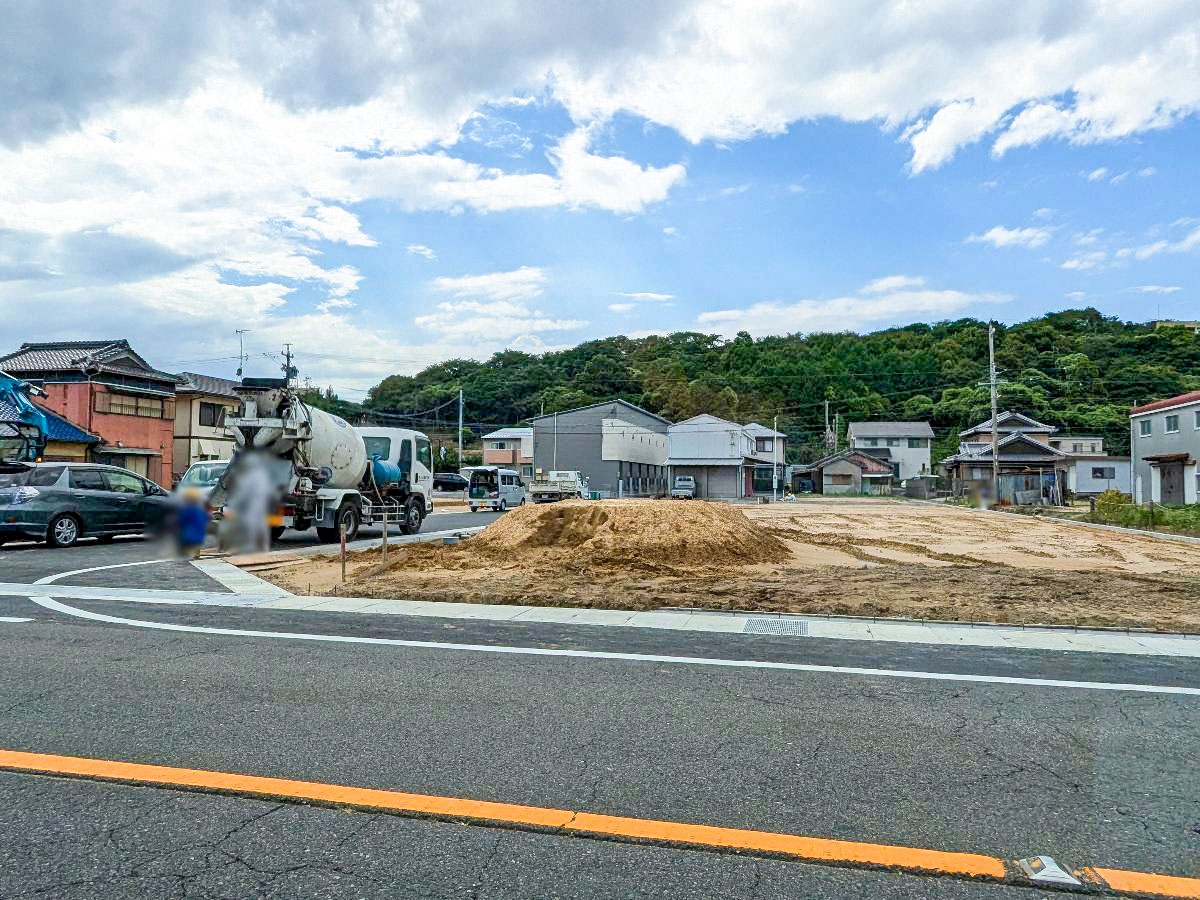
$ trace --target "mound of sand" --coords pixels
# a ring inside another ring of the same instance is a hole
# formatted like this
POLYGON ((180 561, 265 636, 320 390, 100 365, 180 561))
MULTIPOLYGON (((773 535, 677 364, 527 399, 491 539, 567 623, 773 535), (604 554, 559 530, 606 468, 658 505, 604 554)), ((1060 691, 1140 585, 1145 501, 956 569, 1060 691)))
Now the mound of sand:
POLYGON ((472 550, 491 556, 518 557, 531 552, 545 551, 581 562, 641 563, 654 565, 720 566, 772 562, 787 558, 788 550, 782 542, 727 504, 676 500, 618 501, 572 501, 543 505, 530 505, 511 511, 468 542, 472 550))

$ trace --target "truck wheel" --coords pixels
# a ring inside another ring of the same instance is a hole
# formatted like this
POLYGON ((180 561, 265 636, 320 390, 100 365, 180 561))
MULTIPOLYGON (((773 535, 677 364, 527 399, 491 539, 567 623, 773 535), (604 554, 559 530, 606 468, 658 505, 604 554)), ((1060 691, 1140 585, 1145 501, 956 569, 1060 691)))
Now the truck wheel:
POLYGON ((423 504, 414 498, 410 498, 403 507, 403 517, 400 527, 402 534, 409 535, 416 534, 420 531, 423 520, 423 504))
POLYGON ((499 503, 498 509, 501 513, 507 511, 507 503, 505 499, 501 499, 499 503))
POLYGON ((318 536, 321 541, 327 543, 337 542, 340 538, 340 526, 345 523, 347 541, 353 540, 357 535, 360 523, 359 509, 352 503, 347 502, 342 504, 335 515, 333 527, 317 527, 318 536))

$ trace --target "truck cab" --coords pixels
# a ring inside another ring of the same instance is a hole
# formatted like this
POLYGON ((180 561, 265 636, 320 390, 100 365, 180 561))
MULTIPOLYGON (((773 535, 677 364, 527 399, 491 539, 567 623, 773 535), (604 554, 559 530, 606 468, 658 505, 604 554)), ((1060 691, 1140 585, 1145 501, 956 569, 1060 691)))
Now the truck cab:
POLYGON ((368 426, 359 426, 354 429, 362 436, 368 460, 373 463, 378 461, 407 473, 410 492, 420 497, 426 510, 431 510, 433 505, 433 462, 431 442, 425 434, 408 429, 368 426))
POLYGON ((670 494, 672 499, 694 499, 696 495, 696 486, 694 476, 676 476, 674 480, 670 494))

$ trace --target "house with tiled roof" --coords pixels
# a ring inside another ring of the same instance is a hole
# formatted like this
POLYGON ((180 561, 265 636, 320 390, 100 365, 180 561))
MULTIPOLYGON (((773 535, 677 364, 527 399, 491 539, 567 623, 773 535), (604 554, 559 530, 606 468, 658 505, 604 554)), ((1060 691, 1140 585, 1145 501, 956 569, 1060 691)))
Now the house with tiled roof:
POLYGON ((176 388, 182 383, 176 375, 155 369, 123 339, 89 341, 28 342, 0 358, 0 368, 41 388, 44 392, 38 403, 103 442, 94 446, 93 453, 97 461, 126 468, 168 487, 171 481, 176 388))
POLYGON ((82 462, 90 460, 93 450, 101 444, 101 439, 53 410, 37 404, 46 417, 47 426, 46 443, 42 458, 47 461, 75 461, 82 462))
POLYGON ((237 381, 185 371, 179 375, 181 381, 176 390, 174 445, 172 460, 173 480, 178 481, 193 462, 231 459, 234 447, 234 439, 225 424, 226 417, 235 415, 240 408, 240 400, 235 392, 237 381))

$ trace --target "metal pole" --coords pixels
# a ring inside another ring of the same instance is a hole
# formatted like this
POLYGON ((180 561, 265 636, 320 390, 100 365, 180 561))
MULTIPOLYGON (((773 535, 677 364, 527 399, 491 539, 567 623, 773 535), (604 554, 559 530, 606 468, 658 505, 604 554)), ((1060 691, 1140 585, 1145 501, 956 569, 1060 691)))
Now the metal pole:
POLYGON ((347 535, 345 522, 341 522, 339 526, 340 553, 341 573, 341 580, 344 584, 346 576, 346 537, 347 535))
POLYGON ((989 323, 988 341, 989 345, 989 370, 992 443, 992 504, 998 504, 999 498, 999 489, 998 480, 999 476, 998 439, 997 376, 994 352, 994 324, 989 323))
POLYGON ((557 426, 557 412, 555 412, 553 416, 553 454, 552 469, 557 470, 557 437, 558 433, 557 426))
POLYGON ((388 511, 388 506, 386 498, 382 504, 382 525, 383 533, 381 550, 382 562, 386 562, 388 553, 388 534, 389 530, 388 511))
POLYGON ((824 442, 827 450, 829 449, 831 444, 830 437, 829 410, 829 401, 827 398, 824 402, 824 409, 825 427, 824 442))
POLYGON ((458 423, 458 438, 457 453, 458 451, 457 463, 458 469, 461 470, 463 466, 463 414, 464 402, 462 389, 460 387, 459 396, 458 423))
POLYGON ((779 442, 778 431, 778 416, 776 415, 773 422, 773 427, 776 433, 773 437, 773 451, 772 492, 772 501, 777 501, 778 469, 778 446, 779 442))

